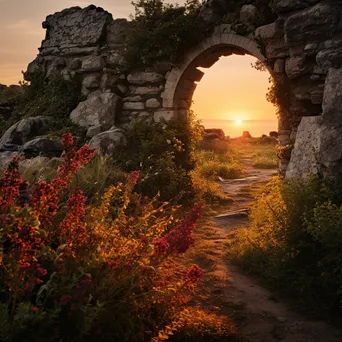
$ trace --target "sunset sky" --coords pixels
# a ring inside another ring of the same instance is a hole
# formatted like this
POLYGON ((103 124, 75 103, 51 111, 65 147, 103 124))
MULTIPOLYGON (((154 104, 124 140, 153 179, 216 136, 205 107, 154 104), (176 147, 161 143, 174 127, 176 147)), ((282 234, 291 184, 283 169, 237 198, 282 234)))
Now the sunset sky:
MULTIPOLYGON (((265 96, 268 86, 268 73, 257 71, 250 66, 256 60, 249 56, 233 56, 223 58, 209 69, 204 69, 206 73, 197 88, 194 98, 194 109, 200 119, 252 120, 271 119, 276 120, 274 107, 266 101, 265 96)), ((86 1, 70 0, 0 0, 0 20, 2 28, 0 36, 0 83, 7 84, 17 84, 21 78, 21 70, 25 70, 28 63, 34 59, 38 52, 37 50, 45 36, 45 31, 40 25, 47 15, 71 6, 79 6, 84 7, 92 3, 86 1)), ((102 7, 111 13, 114 18, 128 17, 134 10, 130 0, 100 0, 92 2, 96 5, 102 7)))

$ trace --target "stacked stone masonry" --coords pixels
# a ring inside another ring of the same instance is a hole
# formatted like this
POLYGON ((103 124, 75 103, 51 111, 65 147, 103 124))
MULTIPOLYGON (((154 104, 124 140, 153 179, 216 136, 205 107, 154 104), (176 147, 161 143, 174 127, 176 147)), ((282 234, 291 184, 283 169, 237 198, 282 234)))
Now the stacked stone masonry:
POLYGON ((88 98, 71 114, 72 120, 87 129, 89 138, 128 125, 134 120, 185 120, 197 84, 204 74, 197 67, 209 68, 222 56, 234 54, 251 54, 266 64, 271 74, 284 80, 289 87, 288 106, 279 112, 279 143, 290 152, 284 154, 279 167, 283 174, 288 169, 288 176, 293 177, 317 170, 317 163, 321 163, 325 168, 336 167, 342 158, 342 94, 342 0, 273 0, 274 12, 269 8, 268 1, 255 0, 253 5, 245 5, 238 11, 232 11, 230 0, 208 0, 201 9, 200 16, 209 26, 216 26, 210 35, 200 44, 186 53, 179 65, 172 65, 165 61, 162 68, 154 68, 121 72, 127 65, 121 53, 133 24, 125 19, 113 20, 112 15, 100 8, 92 6, 83 9, 76 7, 48 16, 42 27, 46 29, 46 37, 41 46, 39 55, 27 68, 26 79, 40 68, 48 75, 57 71, 67 79, 73 79, 82 84, 82 94, 88 98), (313 148, 318 149, 317 153, 307 152, 313 148))

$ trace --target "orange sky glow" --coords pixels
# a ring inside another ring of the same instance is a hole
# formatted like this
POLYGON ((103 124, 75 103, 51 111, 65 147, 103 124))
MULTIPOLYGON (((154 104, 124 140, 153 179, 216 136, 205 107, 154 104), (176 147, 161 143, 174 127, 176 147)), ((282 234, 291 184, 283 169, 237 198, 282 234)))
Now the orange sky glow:
MULTIPOLYGON (((267 91, 269 74, 255 70, 250 65, 255 62, 255 58, 250 56, 231 56, 223 57, 209 69, 203 69, 205 74, 202 80, 198 84, 194 97, 194 109, 199 119, 240 120, 276 120, 275 109, 271 104, 266 101, 265 95, 267 91)), ((22 78, 21 71, 26 69, 28 63, 34 59, 38 52, 38 48, 45 36, 45 31, 40 25, 47 15, 71 6, 89 6, 90 2, 75 0, 61 0, 57 1, 51 0, 0 0, 0 21, 2 25, 2 31, 0 35, 0 83, 7 84, 17 84, 22 78)), ((130 0, 98 0, 93 3, 112 13, 114 18, 128 17, 134 11, 130 0)))

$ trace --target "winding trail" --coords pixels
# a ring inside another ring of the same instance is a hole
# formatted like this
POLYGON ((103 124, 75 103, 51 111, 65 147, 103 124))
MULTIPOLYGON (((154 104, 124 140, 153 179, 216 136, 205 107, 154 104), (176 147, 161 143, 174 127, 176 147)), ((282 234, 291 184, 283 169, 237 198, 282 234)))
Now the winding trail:
POLYGON ((200 293, 194 300, 194 305, 198 305, 207 310, 231 317, 237 326, 238 332, 242 341, 251 342, 273 342, 277 341, 290 342, 342 342, 342 331, 323 322, 310 319, 292 310, 287 303, 277 299, 276 295, 259 284, 257 280, 244 274, 238 267, 229 262, 225 255, 225 241, 229 233, 248 223, 248 215, 242 213, 236 216, 230 216, 217 218, 217 215, 246 208, 254 201, 253 193, 275 174, 275 170, 266 170, 256 169, 251 166, 250 160, 244 159, 248 178, 242 181, 232 181, 222 182, 223 191, 233 198, 234 202, 225 206, 219 213, 213 213, 198 229, 196 233, 196 245, 187 257, 189 263, 196 263, 205 270, 206 275, 202 281, 200 293))

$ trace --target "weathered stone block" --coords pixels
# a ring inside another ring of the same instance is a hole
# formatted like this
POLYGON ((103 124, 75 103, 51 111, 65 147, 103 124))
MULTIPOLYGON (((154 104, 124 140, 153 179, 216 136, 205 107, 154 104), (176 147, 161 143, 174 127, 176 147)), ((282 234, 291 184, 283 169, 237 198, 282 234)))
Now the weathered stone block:
POLYGON ((301 46, 303 50, 308 43, 312 43, 332 37, 336 31, 339 18, 339 12, 337 6, 321 3, 320 3, 315 6, 294 14, 287 19, 285 23, 285 34, 286 40, 290 47, 301 46))
POLYGON ((103 126, 101 125, 97 125, 95 126, 91 126, 87 131, 86 136, 89 138, 91 138, 96 135, 102 133, 100 132, 104 131, 103 126))
POLYGON ((117 75, 110 73, 106 73, 102 75, 101 82, 100 86, 102 91, 104 92, 108 89, 112 89, 118 83, 119 79, 117 75))
POLYGON ((145 109, 145 107, 144 103, 140 102, 124 102, 122 108, 124 110, 141 110, 145 109))
POLYGON ((315 4, 321 0, 274 0, 274 7, 277 12, 285 12, 292 11, 305 8, 315 4))
POLYGON ((285 70, 287 75, 290 79, 294 79, 301 75, 309 72, 311 68, 311 64, 306 63, 305 58, 303 57, 298 56, 298 57, 287 58, 285 65, 285 70))
POLYGON ((6 150, 16 151, 23 145, 28 141, 38 136, 46 133, 51 125, 52 121, 52 117, 43 116, 35 117, 24 119, 16 123, 8 129, 0 139, 0 151, 8 151, 6 150))
POLYGON ((176 119, 176 115, 175 111, 171 110, 159 110, 154 113, 154 120, 155 122, 166 121, 170 121, 176 119))
POLYGON ((257 26, 261 24, 262 22, 262 17, 258 9, 253 5, 243 5, 240 12, 240 21, 243 23, 248 26, 257 26))
POLYGON ((79 58, 74 58, 71 62, 69 66, 69 67, 71 70, 75 70, 81 68, 82 66, 82 60, 79 58))
POLYGON ((73 7, 54 14, 47 17, 45 22, 43 24, 43 28, 47 29, 47 38, 42 44, 42 48, 57 47, 67 44, 77 46, 87 46, 96 45, 100 40, 105 30, 105 26, 110 22, 112 22, 112 17, 109 13, 94 6, 89 6, 89 7, 82 9, 78 7, 73 7))
POLYGON ((155 95, 160 93, 161 89, 161 87, 131 87, 132 93, 134 95, 155 95))
POLYGON ((165 78, 163 75, 153 72, 134 72, 136 73, 129 74, 127 78, 128 82, 132 84, 143 85, 148 84, 159 83, 163 82, 165 78))
POLYGON ((153 98, 146 100, 146 108, 149 109, 153 109, 160 108, 160 103, 158 99, 153 98))
POLYGON ((85 88, 89 89, 98 88, 100 85, 101 79, 99 74, 91 74, 84 77, 82 84, 85 88))
POLYGON ((326 79, 323 104, 323 113, 322 117, 323 119, 321 135, 320 159, 327 169, 336 176, 340 177, 342 173, 342 110, 341 112, 342 104, 342 69, 330 69, 326 79))
POLYGON ((277 59, 274 64, 274 65, 273 69, 275 73, 280 74, 284 73, 285 69, 285 60, 283 59, 277 59))
POLYGON ((82 62, 82 71, 89 72, 91 72, 102 71, 106 64, 103 58, 99 56, 89 56, 85 58, 84 58, 82 62))
POLYGON ((257 28, 255 32, 255 36, 258 37, 259 35, 261 39, 264 40, 268 40, 274 37, 275 37, 277 31, 276 24, 277 23, 270 23, 272 24, 265 25, 257 28))
POLYGON ((287 178, 302 178, 310 175, 311 174, 316 174, 319 170, 319 154, 321 146, 321 131, 322 117, 303 117, 297 131, 295 146, 292 152, 290 162, 287 168, 286 175, 287 178))
POLYGON ((100 154, 114 154, 118 148, 127 144, 127 139, 122 130, 117 128, 113 127, 109 130, 101 133, 94 136, 89 142, 89 146, 93 148, 100 154))
POLYGON ((115 121, 115 117, 117 106, 118 106, 119 98, 116 94, 110 93, 106 93, 96 96, 97 95, 92 96, 85 101, 81 102, 75 110, 70 114, 70 118, 72 122, 78 125, 87 129, 92 126, 102 125, 104 129, 107 129, 114 125, 115 121))
POLYGON ((55 157, 60 157, 64 149, 64 147, 61 140, 55 140, 44 138, 39 137, 25 143, 20 150, 20 152, 23 152, 25 156, 30 158, 38 156, 55 157))
POLYGON ((124 59, 120 53, 116 51, 112 51, 108 53, 107 59, 107 63, 108 65, 113 67, 124 66, 126 63, 124 59))

